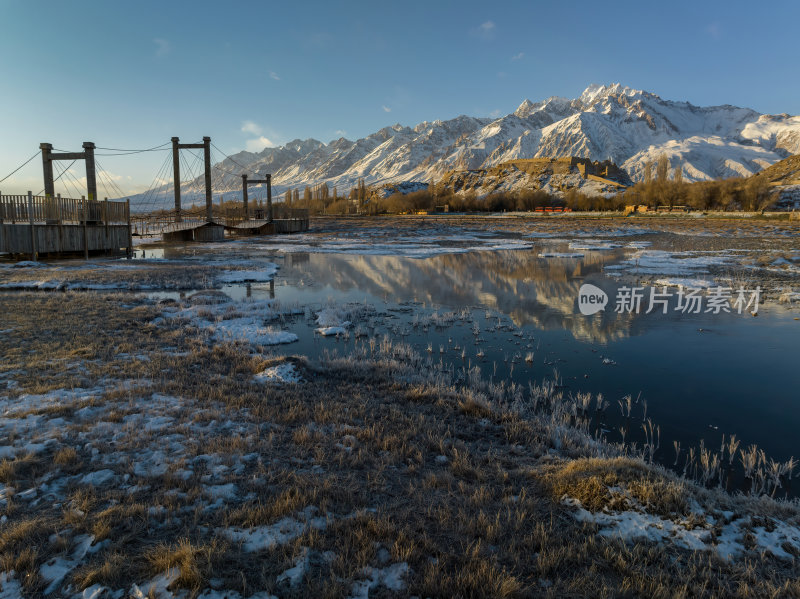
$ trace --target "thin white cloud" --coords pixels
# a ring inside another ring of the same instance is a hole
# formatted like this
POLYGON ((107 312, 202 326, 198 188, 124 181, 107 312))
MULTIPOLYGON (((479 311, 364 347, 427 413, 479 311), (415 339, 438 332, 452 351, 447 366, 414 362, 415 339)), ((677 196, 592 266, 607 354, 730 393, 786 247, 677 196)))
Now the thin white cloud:
POLYGON ((346 130, 345 130, 340 129, 335 131, 335 134, 340 136, 344 136, 347 134, 346 130))
POLYGON ((171 45, 169 41, 161 38, 156 38, 152 40, 156 46, 155 55, 160 57, 165 56, 170 53, 171 49, 171 45))
POLYGON ((262 129, 257 123, 248 120, 242 122, 241 130, 242 132, 258 136, 262 134, 262 129))
POLYGON ((272 71, 270 71, 269 74, 270 78, 274 79, 272 80, 280 81, 280 78, 276 72, 272 71))
POLYGON ((484 39, 488 40, 493 38, 496 29, 496 25, 493 21, 489 20, 479 25, 474 31, 474 34, 484 39))
POLYGON ((513 56, 512 56, 511 60, 514 61, 520 60, 524 58, 525 55, 524 52, 519 52, 519 53, 513 56))
POLYGON ((489 113, 489 116, 493 118, 499 118, 501 115, 502 117, 502 111, 499 109, 495 109, 489 113))
POLYGON ((259 152, 268 147, 274 147, 275 145, 271 140, 262 135, 255 139, 250 139, 246 141, 246 147, 247 151, 254 152, 259 152))
POLYGON ((390 113, 392 109, 391 108, 386 106, 387 105, 382 105, 383 112, 390 113))

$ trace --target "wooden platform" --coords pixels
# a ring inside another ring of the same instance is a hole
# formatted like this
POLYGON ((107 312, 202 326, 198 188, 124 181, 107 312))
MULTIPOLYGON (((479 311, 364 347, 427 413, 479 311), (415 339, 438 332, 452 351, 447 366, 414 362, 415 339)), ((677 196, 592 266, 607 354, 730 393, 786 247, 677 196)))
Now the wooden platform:
POLYGON ((162 238, 164 242, 189 242, 193 241, 202 242, 224 241, 225 226, 213 222, 196 225, 190 225, 186 227, 163 231, 162 238))
POLYGON ((267 220, 253 220, 243 221, 234 225, 226 225, 225 230, 235 236, 253 235, 286 234, 307 231, 309 228, 309 219, 307 218, 297 218, 275 219, 271 222, 267 220))
POLYGON ((233 237, 252 236, 278 234, 288 234, 306 231, 309 229, 309 218, 288 218, 286 219, 276 219, 271 222, 267 220, 251 220, 236 222, 221 222, 217 220, 210 222, 184 221, 180 223, 172 223, 161 231, 163 242, 210 242, 223 241, 226 235, 233 237))
POLYGON ((90 252, 115 252, 122 249, 132 252, 129 202, 97 201, 47 196, 34 196, 30 192, 26 195, 0 196, 0 253, 16 255, 27 255, 35 260, 38 254, 69 254, 81 252, 87 257, 90 252))
POLYGON ((309 227, 309 219, 307 218, 299 218, 277 219, 273 221, 275 227, 274 232, 277 234, 284 234, 308 231, 309 227))
POLYGON ((49 254, 106 251, 115 251, 129 248, 129 227, 125 225, 83 225, 66 224, 62 225, 34 224, 32 233, 30 224, 0 224, 0 253, 31 255, 35 252, 41 254, 49 254))

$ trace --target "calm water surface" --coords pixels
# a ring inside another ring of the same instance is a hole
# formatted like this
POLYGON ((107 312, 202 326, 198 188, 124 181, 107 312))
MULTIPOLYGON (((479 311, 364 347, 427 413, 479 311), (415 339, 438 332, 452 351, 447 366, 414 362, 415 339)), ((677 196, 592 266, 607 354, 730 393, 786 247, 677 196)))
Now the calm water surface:
MULTIPOLYGON (((281 270, 273 283, 234 285, 222 289, 233 297, 274 298, 282 309, 354 302, 372 304, 378 311, 363 324, 379 335, 387 334, 412 345, 424 356, 432 345, 431 360, 458 369, 478 365, 486 378, 511 380, 524 385, 551 376, 556 368, 568 392, 602 393, 609 403, 607 411, 593 416, 594 426, 614 442, 622 439, 619 400, 630 394, 636 399, 626 439, 642 443, 641 419, 644 413, 661 427, 660 461, 671 465, 674 460, 673 440, 680 440, 683 449, 701 444, 718 451, 722 435, 736 434, 744 446, 755 442, 776 460, 800 455, 800 320, 800 314, 774 302, 763 303, 756 318, 748 314, 683 314, 674 310, 674 297, 667 314, 616 314, 613 301, 620 282, 604 274, 603 266, 622 260, 626 251, 588 252, 581 258, 539 258, 540 250, 526 249, 437 255, 425 258, 327 253, 267 253, 259 256, 279 264, 281 270), (593 283, 611 296, 606 311, 584 317, 577 308, 578 289, 585 283, 593 283), (467 309, 470 316, 444 328, 412 326, 422 317, 467 309), (524 360, 530 351, 535 355, 531 364, 524 360)), ((359 340, 320 337, 314 334, 312 321, 301 316, 285 325, 299 336, 299 342, 278 347, 279 353, 317 355, 326 350, 345 353, 359 340)))

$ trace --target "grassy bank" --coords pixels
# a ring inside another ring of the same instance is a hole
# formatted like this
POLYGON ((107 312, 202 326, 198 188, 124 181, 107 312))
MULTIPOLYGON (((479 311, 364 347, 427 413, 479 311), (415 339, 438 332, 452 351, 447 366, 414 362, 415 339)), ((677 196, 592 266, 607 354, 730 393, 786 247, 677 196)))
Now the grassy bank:
POLYGON ((423 361, 406 346, 385 340, 356 354, 317 361, 276 358, 244 344, 210 342, 209 335, 178 320, 153 324, 161 313, 156 302, 112 294, 4 294, 0 375, 4 456, 1 462, 0 584, 29 596, 69 596, 84 589, 149 593, 153 596, 268 596, 491 596, 665 596, 770 597, 799 595, 797 550, 791 539, 771 545, 767 541, 798 524, 797 504, 734 496, 698 486, 644 462, 636 452, 599 443, 588 435, 577 398, 564 397, 550 381, 524 389, 470 379, 458 385, 444 372, 424 372, 423 361), (265 384, 254 375, 286 362, 302 382, 265 384), (641 522, 653 518, 670 535, 637 537, 612 523, 641 522), (740 533, 733 543, 728 532, 736 522, 740 533))

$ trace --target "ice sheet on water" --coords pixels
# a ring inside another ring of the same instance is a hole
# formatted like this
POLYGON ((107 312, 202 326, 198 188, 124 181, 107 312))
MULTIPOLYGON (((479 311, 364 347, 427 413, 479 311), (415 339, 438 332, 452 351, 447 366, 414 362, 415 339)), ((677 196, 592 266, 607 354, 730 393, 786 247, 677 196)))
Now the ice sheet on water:
POLYGON ((260 269, 227 270, 219 274, 215 277, 218 283, 224 283, 228 284, 233 283, 256 282, 267 282, 272 280, 278 271, 278 266, 273 263, 266 263, 260 269))
POLYGON ((543 252, 538 254, 538 257, 543 258, 580 258, 584 257, 584 253, 578 252, 569 252, 571 253, 563 252, 543 252))
POLYGON ((257 245, 257 249, 286 253, 308 252, 313 253, 340 253, 349 254, 401 256, 415 258, 424 258, 444 254, 466 253, 476 251, 487 251, 529 249, 533 247, 533 242, 514 238, 499 238, 495 232, 476 232, 464 231, 415 236, 411 235, 395 236, 390 237, 383 231, 362 231, 354 235, 323 238, 313 235, 298 235, 279 244, 257 245))
POLYGON ((347 331, 346 327, 350 326, 351 323, 348 321, 344 321, 343 326, 339 326, 321 327, 314 330, 322 336, 329 336, 344 335, 347 331))
POLYGON ((657 250, 641 250, 619 263, 605 266, 605 271, 621 271, 635 274, 672 276, 693 275, 700 272, 705 272, 712 267, 723 266, 731 264, 733 260, 732 256, 723 254, 703 255, 679 253, 657 250))
POLYGON ((569 249, 576 250, 599 251, 618 249, 623 247, 622 244, 600 239, 585 239, 583 240, 570 242, 569 249))

